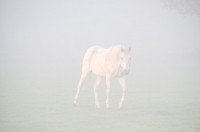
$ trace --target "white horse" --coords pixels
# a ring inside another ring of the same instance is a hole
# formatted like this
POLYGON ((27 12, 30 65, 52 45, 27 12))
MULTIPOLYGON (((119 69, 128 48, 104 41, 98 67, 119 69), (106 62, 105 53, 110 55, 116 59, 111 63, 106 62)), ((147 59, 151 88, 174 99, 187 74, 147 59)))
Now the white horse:
POLYGON ((101 108, 98 97, 98 89, 100 82, 101 84, 102 77, 105 77, 106 79, 107 91, 106 108, 109 108, 110 84, 111 78, 118 78, 120 83, 122 87, 122 96, 121 100, 119 104, 119 108, 122 108, 123 106, 125 94, 125 78, 124 76, 128 74, 130 70, 130 66, 131 58, 130 54, 131 48, 126 49, 124 46, 119 45, 115 45, 107 49, 99 47, 100 46, 94 46, 88 49, 83 59, 82 70, 82 74, 80 79, 75 97, 73 104, 76 105, 82 85, 86 79, 90 74, 92 71, 97 77, 94 86, 95 103, 97 107, 97 108, 101 108))

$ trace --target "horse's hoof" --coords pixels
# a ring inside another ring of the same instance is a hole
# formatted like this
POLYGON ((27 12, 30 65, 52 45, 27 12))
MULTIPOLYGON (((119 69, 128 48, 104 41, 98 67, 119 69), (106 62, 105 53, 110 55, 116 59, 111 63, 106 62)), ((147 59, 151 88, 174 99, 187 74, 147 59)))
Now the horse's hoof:
POLYGON ((121 103, 119 103, 119 109, 122 109, 123 108, 123 104, 121 103))
POLYGON ((111 109, 110 108, 109 104, 108 106, 106 106, 107 109, 111 109))
POLYGON ((119 109, 123 109, 123 106, 121 105, 119 105, 119 109))
POLYGON ((100 105, 96 105, 96 106, 99 110, 101 107, 100 105))
POLYGON ((76 107, 76 103, 74 102, 73 101, 73 106, 76 107))

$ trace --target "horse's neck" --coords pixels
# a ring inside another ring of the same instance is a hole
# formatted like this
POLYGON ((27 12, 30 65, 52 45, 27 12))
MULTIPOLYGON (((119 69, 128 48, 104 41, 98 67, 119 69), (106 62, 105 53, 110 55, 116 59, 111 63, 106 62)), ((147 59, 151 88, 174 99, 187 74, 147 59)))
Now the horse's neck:
POLYGON ((119 61, 119 55, 118 51, 117 51, 114 49, 112 48, 114 47, 110 47, 108 50, 107 54, 109 55, 107 57, 111 60, 112 60, 113 63, 118 63, 119 61))
POLYGON ((121 66, 119 64, 119 66, 112 69, 112 76, 115 77, 119 77, 124 76, 124 72, 121 66))

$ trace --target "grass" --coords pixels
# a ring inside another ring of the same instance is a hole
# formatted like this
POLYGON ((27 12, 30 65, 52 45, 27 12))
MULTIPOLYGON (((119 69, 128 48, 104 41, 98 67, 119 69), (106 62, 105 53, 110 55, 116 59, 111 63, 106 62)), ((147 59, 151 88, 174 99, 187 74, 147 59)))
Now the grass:
POLYGON ((120 110, 118 109, 118 105, 121 95, 121 90, 119 86, 113 86, 112 92, 110 100, 111 109, 105 109, 105 89, 103 84, 99 91, 100 102, 102 107, 101 109, 97 109, 94 104, 94 97, 92 87, 84 88, 81 92, 79 101, 77 107, 73 107, 72 103, 76 90, 73 86, 58 86, 49 85, 45 87, 41 86, 30 88, 19 87, 12 88, 1 93, 0 106, 1 104, 0 115, 0 131, 3 132, 14 131, 18 132, 32 131, 53 132, 57 131, 86 132, 108 132, 112 131, 119 132, 123 131, 130 132, 136 131, 139 132, 167 132, 171 131, 176 132, 186 132, 191 131, 196 132, 200 131, 199 122, 200 124, 200 114, 199 110, 200 108, 199 97, 192 93, 192 94, 185 92, 180 92, 180 87, 176 92, 172 89, 167 91, 162 91, 162 89, 152 87, 148 89, 131 85, 130 86, 126 94, 124 109, 120 110))

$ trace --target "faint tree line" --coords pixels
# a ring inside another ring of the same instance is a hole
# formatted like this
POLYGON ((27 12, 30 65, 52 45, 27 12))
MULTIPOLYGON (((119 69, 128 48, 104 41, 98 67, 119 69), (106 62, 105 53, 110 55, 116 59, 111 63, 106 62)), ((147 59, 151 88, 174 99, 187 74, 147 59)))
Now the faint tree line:
POLYGON ((193 15, 198 17, 199 19, 200 17, 200 0, 160 0, 164 3, 164 7, 168 8, 166 9, 174 10, 178 11, 180 14, 185 15, 193 15))

